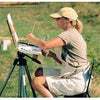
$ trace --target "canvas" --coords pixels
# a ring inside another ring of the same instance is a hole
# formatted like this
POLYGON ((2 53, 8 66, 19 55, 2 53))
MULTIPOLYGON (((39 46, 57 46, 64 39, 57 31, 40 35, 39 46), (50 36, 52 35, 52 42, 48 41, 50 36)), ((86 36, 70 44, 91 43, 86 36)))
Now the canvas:
POLYGON ((18 52, 19 51, 24 53, 35 54, 41 54, 41 50, 38 46, 26 43, 19 42, 19 39, 15 29, 14 26, 12 19, 10 14, 7 15, 7 20, 8 26, 10 30, 11 35, 13 40, 13 42, 18 52))

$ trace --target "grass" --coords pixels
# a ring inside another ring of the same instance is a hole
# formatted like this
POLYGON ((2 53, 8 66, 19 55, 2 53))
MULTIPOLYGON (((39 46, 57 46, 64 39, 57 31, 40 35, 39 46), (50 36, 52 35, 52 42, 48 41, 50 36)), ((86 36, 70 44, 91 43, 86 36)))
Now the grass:
MULTIPOLYGON (((99 47, 100 42, 99 38, 100 36, 99 32, 100 24, 100 13, 99 15, 100 7, 100 3, 92 2, 60 2, 62 3, 56 2, 47 2, 43 3, 44 2, 36 4, 28 5, 27 4, 21 5, 4 5, 6 6, 0 5, 0 36, 10 36, 9 30, 6 22, 7 18, 7 14, 10 13, 12 17, 15 27, 19 37, 27 37, 27 36, 32 30, 34 23, 37 22, 36 25, 35 29, 33 33, 35 36, 41 39, 44 39, 45 34, 49 35, 49 39, 53 38, 54 37, 62 32, 62 30, 56 28, 56 22, 48 16, 51 14, 58 11, 61 8, 65 6, 73 7, 78 13, 79 15, 80 20, 83 22, 84 28, 83 32, 82 34, 87 43, 88 47, 88 58, 91 63, 94 57, 96 58, 96 62, 95 67, 93 74, 92 85, 90 92, 91 97, 99 97, 100 95, 100 79, 99 81, 100 73, 100 45, 99 47)), ((2 85, 10 70, 14 60, 17 57, 16 50, 14 47, 13 42, 8 48, 8 49, 9 50, 5 51, 0 50, 0 89, 2 85)), ((2 97, 17 97, 18 83, 18 67, 16 67, 4 91, 2 95, 2 97)), ((43 64, 39 65, 33 62, 29 59, 25 57, 27 59, 27 63, 29 68, 30 73, 32 78, 34 78, 34 72, 36 69, 37 68, 41 66, 50 66, 59 67, 59 66, 55 61, 50 58, 42 57, 44 56, 39 56, 38 58, 42 63, 43 64)), ((27 92, 28 97, 32 97, 30 87, 26 76, 27 89, 28 93, 27 92)), ((37 96, 40 97, 40 95, 37 96)))

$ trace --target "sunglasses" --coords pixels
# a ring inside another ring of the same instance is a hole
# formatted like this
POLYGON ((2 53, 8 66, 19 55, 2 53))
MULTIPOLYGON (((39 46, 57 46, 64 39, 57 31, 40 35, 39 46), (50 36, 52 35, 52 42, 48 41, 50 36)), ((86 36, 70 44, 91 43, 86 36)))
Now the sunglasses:
POLYGON ((61 17, 59 18, 55 18, 58 20, 63 18, 67 20, 69 20, 69 19, 65 17, 61 17))

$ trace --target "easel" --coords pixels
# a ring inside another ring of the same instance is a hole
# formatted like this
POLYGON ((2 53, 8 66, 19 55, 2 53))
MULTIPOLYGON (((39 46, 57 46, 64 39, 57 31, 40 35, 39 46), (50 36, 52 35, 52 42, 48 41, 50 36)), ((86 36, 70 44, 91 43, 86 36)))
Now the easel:
POLYGON ((23 97, 27 97, 26 88, 25 78, 24 69, 24 67, 29 81, 33 96, 34 97, 36 97, 36 94, 33 88, 32 87, 31 81, 31 77, 29 72, 26 59, 24 59, 24 55, 25 56, 29 58, 33 61, 39 64, 41 64, 41 62, 36 59, 35 59, 31 57, 26 54, 22 53, 18 51, 17 54, 18 58, 14 60, 12 67, 8 75, 8 76, 3 84, 1 89, 0 92, 0 96, 1 96, 4 89, 5 88, 8 81, 16 65, 20 66, 19 67, 19 83, 18 92, 18 96, 19 98, 22 97, 22 88, 23 90, 23 97))

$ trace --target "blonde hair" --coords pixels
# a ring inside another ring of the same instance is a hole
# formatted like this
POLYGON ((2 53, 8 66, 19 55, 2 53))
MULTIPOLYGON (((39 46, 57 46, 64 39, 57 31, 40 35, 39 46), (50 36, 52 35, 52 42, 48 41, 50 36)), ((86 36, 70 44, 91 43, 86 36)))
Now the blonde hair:
POLYGON ((75 26, 75 28, 79 31, 77 32, 82 33, 83 27, 83 26, 82 22, 78 19, 77 18, 77 22, 75 26))

